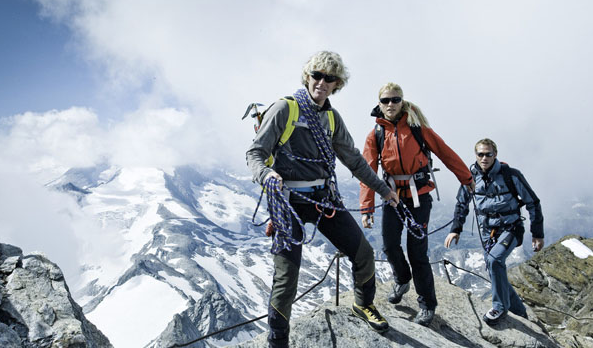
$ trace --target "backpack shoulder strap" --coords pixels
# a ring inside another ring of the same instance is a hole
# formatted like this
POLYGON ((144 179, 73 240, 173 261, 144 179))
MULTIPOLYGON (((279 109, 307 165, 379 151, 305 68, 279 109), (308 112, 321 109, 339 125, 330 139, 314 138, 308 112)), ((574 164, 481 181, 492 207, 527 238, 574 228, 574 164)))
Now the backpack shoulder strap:
POLYGON ((525 205, 525 204, 519 195, 516 187, 512 178, 513 174, 517 171, 515 169, 511 168, 508 164, 504 163, 501 163, 501 173, 503 177, 505 184, 513 196, 519 203, 519 207, 521 207, 525 205))
POLYGON ((331 135, 332 139, 335 131, 335 122, 333 109, 332 111, 331 109, 327 111, 328 118, 331 135))
POLYGON ((427 147, 422 134, 422 127, 420 126, 410 126, 410 127, 412 134, 420 147, 421 151, 430 159, 430 151, 427 147))
POLYGON ((299 114, 299 110, 297 101, 292 96, 288 96, 288 97, 281 98, 288 103, 289 107, 289 116, 286 124, 285 129, 279 141, 279 145, 284 145, 288 140, 292 134, 295 128, 294 122, 298 121, 299 114))
POLYGON ((377 148, 379 163, 382 164, 382 160, 381 156, 382 152, 384 146, 385 134, 384 126, 380 124, 376 123, 374 131, 375 131, 376 148, 377 148))

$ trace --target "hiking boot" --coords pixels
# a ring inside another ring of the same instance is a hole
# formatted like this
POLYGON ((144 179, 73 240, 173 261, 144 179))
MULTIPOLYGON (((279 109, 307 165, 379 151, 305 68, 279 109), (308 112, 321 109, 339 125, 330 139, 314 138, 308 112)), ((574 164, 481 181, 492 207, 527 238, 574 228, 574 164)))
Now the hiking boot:
POLYGON ((373 304, 371 304, 365 307, 354 304, 352 306, 352 311, 354 315, 361 318, 374 330, 381 333, 387 331, 389 327, 388 323, 381 315, 373 304))
POLYGON ((425 326, 429 326, 433 319, 434 318, 435 310, 421 309, 418 313, 414 320, 415 323, 425 326))
POLYGON ((485 314, 484 313, 483 320, 484 322, 489 325, 495 325, 499 323, 501 319, 502 319, 507 316, 507 311, 500 311, 496 309, 492 308, 485 314))
POLYGON ((389 295, 388 300, 390 303, 394 304, 398 304, 402 299, 403 295, 409 291, 410 287, 409 281, 408 283, 402 284, 395 283, 393 289, 394 289, 393 293, 389 295))

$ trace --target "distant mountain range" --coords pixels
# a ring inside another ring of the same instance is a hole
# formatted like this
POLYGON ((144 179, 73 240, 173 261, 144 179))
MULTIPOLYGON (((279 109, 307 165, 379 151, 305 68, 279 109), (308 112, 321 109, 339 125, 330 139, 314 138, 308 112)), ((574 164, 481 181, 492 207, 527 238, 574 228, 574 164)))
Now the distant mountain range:
MULTIPOLYGON (((87 318, 104 333, 115 347, 167 347, 176 342, 187 342, 222 328, 248 320, 266 313, 272 275, 271 240, 264 235, 264 227, 254 227, 251 221, 261 189, 246 176, 241 176, 222 170, 206 170, 185 166, 165 170, 154 168, 118 168, 105 164, 94 167, 72 169, 48 185, 50 189, 61 191, 75 199, 80 210, 76 214, 92 222, 93 229, 78 232, 85 243, 81 255, 80 276, 69 281, 74 300, 81 305, 87 318)), ((430 237, 430 260, 448 260, 458 266, 485 275, 477 236, 463 239, 458 248, 451 250, 443 249, 442 244, 448 228, 430 237)), ((319 232, 310 245, 305 248, 299 282, 299 295, 323 277, 336 251, 319 232)), ((331 267, 327 280, 295 305, 292 311, 295 319, 335 296, 335 267, 331 267)), ((227 345, 244 341, 266 330, 265 320, 225 332, 208 340, 213 345, 227 345)), ((483 291, 487 286, 481 279, 448 265, 448 276, 456 283, 477 292, 483 291)), ((358 181, 348 178, 339 183, 347 207, 358 208, 358 181)), ((443 225, 448 221, 453 208, 435 204, 429 229, 443 225)), ((376 229, 364 231, 375 249, 377 258, 382 260, 379 211, 376 217, 376 229)), ((340 262, 340 292, 351 290, 350 263, 340 262)), ((392 279, 387 263, 377 262, 378 281, 388 281, 392 279)), ((526 260, 530 255, 526 249, 518 249, 512 257, 515 264, 526 260)), ((447 276, 442 262, 433 264, 436 274, 447 276)), ((266 219, 265 202, 256 218, 258 222, 266 219)), ((583 223, 588 221, 587 204, 575 207, 584 211, 583 223)), ((308 225, 309 234, 314 227, 308 225)))

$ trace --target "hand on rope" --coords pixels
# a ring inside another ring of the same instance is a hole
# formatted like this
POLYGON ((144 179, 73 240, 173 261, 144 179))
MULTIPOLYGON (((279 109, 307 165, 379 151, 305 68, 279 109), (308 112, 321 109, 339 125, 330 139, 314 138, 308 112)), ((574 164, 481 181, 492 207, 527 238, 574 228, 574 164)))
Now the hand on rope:
POLYGON ((391 205, 391 206, 395 208, 400 202, 399 195, 395 192, 396 191, 390 190, 389 194, 383 197, 382 198, 391 205))

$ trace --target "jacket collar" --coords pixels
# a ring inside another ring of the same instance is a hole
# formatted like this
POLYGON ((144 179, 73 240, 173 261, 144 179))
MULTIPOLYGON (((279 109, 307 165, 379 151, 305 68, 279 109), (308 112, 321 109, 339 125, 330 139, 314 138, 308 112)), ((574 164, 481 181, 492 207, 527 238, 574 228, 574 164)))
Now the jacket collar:
POLYGON ((371 114, 372 117, 376 117, 376 123, 387 127, 392 127, 399 123, 403 120, 407 120, 407 112, 402 112, 400 117, 395 120, 395 122, 386 119, 379 106, 377 105, 372 109, 371 114))
POLYGON ((332 108, 329 98, 326 99, 323 106, 319 106, 312 98, 309 92, 307 90, 307 97, 309 101, 313 107, 316 112, 319 112, 331 110, 332 108))
POLYGON ((493 164, 489 169, 487 172, 484 172, 479 165, 477 161, 474 163, 473 167, 476 175, 493 177, 499 173, 501 168, 501 163, 497 160, 499 159, 495 159, 493 164))

